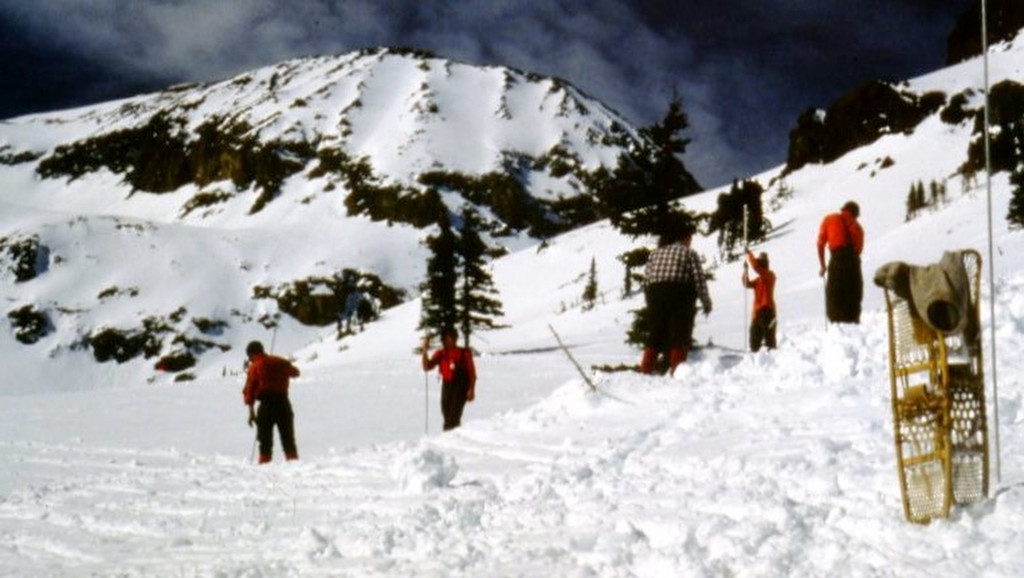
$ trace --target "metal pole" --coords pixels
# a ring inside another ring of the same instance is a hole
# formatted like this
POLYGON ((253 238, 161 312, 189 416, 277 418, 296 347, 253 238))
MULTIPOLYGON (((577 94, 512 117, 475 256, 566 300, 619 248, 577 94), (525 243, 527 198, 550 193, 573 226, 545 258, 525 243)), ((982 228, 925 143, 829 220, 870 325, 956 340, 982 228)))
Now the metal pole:
MULTIPOLYGON (((743 229, 744 251, 742 258, 744 271, 747 272, 747 256, 746 252, 748 249, 748 208, 746 204, 743 207, 743 229)), ((744 295, 744 305, 742 314, 744 321, 743 325, 744 329, 742 343, 750 341, 749 335, 749 329, 747 321, 748 299, 748 289, 744 283, 743 293, 744 295)), ((746 347, 741 347, 741 349, 746 349, 746 347)))
POLYGON ((986 0, 981 1, 981 31, 984 78, 984 121, 983 132, 986 169, 986 183, 988 218, 988 253, 990 302, 990 322, 992 394, 994 425, 996 483, 1000 484, 1001 478, 999 419, 999 407, 997 377, 997 367, 995 318, 995 281, 993 230, 991 174, 991 161, 989 127, 990 122, 989 107, 989 76, 987 30, 987 19, 986 0))

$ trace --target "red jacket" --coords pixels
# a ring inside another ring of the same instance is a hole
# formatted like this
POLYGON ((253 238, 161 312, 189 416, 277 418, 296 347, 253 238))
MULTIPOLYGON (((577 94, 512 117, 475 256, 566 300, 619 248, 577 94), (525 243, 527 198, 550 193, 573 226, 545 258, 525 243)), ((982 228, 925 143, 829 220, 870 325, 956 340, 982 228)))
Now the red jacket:
POLYGON ((476 379, 475 366, 471 350, 464 348, 455 347, 451 349, 438 349, 429 359, 426 368, 428 370, 438 366, 443 382, 450 382, 453 378, 456 365, 460 362, 464 362, 469 379, 469 386, 471 390, 474 387, 476 379))
POLYGON ((272 393, 287 395, 288 391, 290 378, 297 377, 301 374, 298 369, 285 359, 275 356, 263 354, 257 354, 252 359, 247 372, 247 379, 243 390, 244 404, 251 406, 265 394, 272 393))
POLYGON ((744 285, 749 288, 753 288, 755 296, 753 310, 753 316, 756 317, 758 311, 765 308, 775 309, 774 299, 774 288, 776 280, 775 274, 768 267, 761 267, 752 253, 748 250, 747 257, 752 267, 758 276, 756 279, 751 280, 747 278, 744 285))
POLYGON ((831 253, 844 246, 851 246, 858 255, 862 252, 864 241, 864 232, 857 220, 850 212, 844 210, 839 213, 834 213, 826 216, 821 223, 817 243, 817 250, 820 263, 824 261, 824 249, 826 245, 831 253))

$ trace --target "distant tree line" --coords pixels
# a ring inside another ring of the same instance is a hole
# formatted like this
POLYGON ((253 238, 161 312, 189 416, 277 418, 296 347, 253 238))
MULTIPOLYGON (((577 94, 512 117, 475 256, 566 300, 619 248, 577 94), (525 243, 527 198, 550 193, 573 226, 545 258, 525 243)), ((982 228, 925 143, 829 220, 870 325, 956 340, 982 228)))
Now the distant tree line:
POLYGON ((906 212, 905 221, 909 221, 913 219, 926 209, 934 209, 943 206, 947 203, 947 191, 945 182, 940 182, 933 180, 926 189, 923 181, 918 181, 912 184, 908 193, 906 201, 906 212))

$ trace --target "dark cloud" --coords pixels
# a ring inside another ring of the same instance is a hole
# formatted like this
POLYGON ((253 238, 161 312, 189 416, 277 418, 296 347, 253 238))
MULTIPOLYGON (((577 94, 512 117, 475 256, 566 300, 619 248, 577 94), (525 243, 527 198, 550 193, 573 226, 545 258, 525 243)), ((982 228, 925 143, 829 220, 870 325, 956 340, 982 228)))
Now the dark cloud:
POLYGON ((943 66, 945 41, 955 18, 969 6, 971 0, 863 0, 856 2, 810 2, 806 0, 718 0, 711 2, 596 0, 470 0, 458 3, 441 0, 295 0, 112 0, 25 2, 21 0, 0 0, 0 118, 100 101, 185 82, 211 81, 297 56, 345 52, 369 46, 404 45, 428 49, 443 57, 484 65, 503 65, 564 78, 615 108, 639 126, 652 123, 663 114, 674 91, 682 95, 691 123, 692 144, 685 160, 704 185, 716 185, 784 162, 789 129, 803 108, 826 105, 847 90, 875 78, 908 78, 943 66))

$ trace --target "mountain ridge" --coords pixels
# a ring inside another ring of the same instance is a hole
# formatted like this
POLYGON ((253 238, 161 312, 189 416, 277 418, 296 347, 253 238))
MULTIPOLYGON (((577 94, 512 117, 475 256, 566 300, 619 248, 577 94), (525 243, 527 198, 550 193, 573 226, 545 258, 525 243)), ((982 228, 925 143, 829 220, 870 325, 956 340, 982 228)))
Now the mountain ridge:
POLYGON ((7 163, 41 161, 41 177, 74 179, 103 167, 125 176, 133 191, 165 193, 193 183, 201 189, 230 178, 237 190, 258 189, 267 202, 277 195, 281 181, 319 160, 322 174, 336 172, 330 164, 341 156, 347 164, 367 161, 362 170, 406 187, 422 187, 417 177, 426 172, 453 172, 479 176, 514 168, 548 180, 545 187, 533 187, 532 196, 548 200, 579 196, 580 178, 600 166, 613 166, 619 152, 637 141, 638 136, 625 120, 596 100, 589 99, 565 81, 494 67, 475 67, 431 57, 419 52, 375 49, 333 57, 306 57, 251 71, 217 83, 184 86, 103 105, 74 110, 78 118, 60 112, 12 119, 0 126, 38 132, 25 147, 8 141, 0 149, 7 163), (59 127, 70 123, 90 125, 88 138, 62 135, 59 127), (464 147, 465 139, 483 145, 464 147), (466 98, 473 106, 460 106, 466 98), (475 138, 473 131, 487 131, 475 138))

